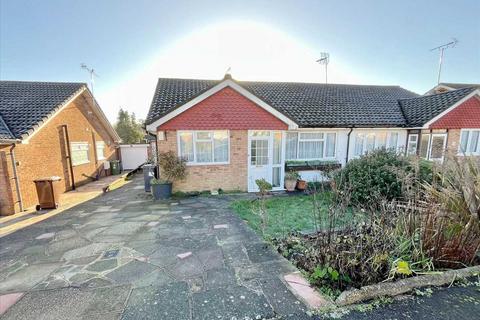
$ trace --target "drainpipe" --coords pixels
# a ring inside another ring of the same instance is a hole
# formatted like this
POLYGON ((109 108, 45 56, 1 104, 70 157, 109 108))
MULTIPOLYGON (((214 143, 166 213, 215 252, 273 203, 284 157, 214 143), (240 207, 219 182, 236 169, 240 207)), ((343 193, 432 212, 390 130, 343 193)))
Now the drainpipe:
POLYGON ((15 180, 15 182, 17 197, 19 205, 20 212, 24 211, 23 210, 23 204, 22 197, 20 189, 19 180, 16 165, 16 161, 15 157, 14 148, 17 146, 14 144, 11 145, 10 154, 13 170, 13 176, 14 174, 13 180, 15 180))
POLYGON ((67 125, 62 125, 62 127, 64 131, 66 142, 67 151, 67 155, 66 157, 68 160, 71 178, 72 184, 71 182, 71 186, 72 190, 75 190, 75 183, 73 167, 71 156, 71 149, 67 125))
POLYGON ((347 164, 349 160, 349 154, 350 138, 351 134, 353 130, 353 127, 350 127, 350 130, 347 135, 347 149, 345 161, 346 163, 347 164))

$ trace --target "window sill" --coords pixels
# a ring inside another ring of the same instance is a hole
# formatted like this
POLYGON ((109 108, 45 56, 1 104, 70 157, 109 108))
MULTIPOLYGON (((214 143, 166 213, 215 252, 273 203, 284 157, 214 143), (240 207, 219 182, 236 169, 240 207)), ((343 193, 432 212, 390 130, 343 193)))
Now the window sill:
POLYGON ((80 166, 85 164, 89 164, 91 162, 89 161, 85 162, 84 162, 73 164, 72 162, 72 166, 75 167, 80 166))
POLYGON ((229 162, 210 162, 206 163, 200 162, 201 163, 196 162, 192 162, 188 163, 187 161, 186 165, 189 166, 211 166, 224 165, 228 165, 231 163, 229 162))

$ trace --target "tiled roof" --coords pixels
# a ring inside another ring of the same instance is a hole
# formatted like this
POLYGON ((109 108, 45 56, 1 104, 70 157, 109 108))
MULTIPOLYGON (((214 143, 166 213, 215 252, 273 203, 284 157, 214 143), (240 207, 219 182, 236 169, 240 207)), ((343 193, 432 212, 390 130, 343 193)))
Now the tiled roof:
POLYGON ((20 138, 25 134, 33 130, 38 124, 56 111, 58 107, 85 87, 85 83, 66 83, 44 82, 3 81, 2 81, 0 81, 0 118, 4 118, 0 123, 0 139, 5 139, 20 138), (11 134, 8 138, 8 130, 11 134))
POLYGON ((0 140, 4 139, 7 140, 13 139, 15 138, 13 134, 9 129, 3 119, 1 115, 0 116, 0 140))
POLYGON ((440 83, 439 85, 445 86, 450 88, 457 89, 465 88, 469 87, 473 87, 477 89, 480 89, 480 84, 476 84, 458 83, 440 83))
POLYGON ((419 97, 411 99, 400 99, 399 102, 409 126, 415 127, 419 127, 450 107, 475 90, 475 88, 464 88, 461 89, 450 91, 443 93, 419 97))
MULTIPOLYGON (((296 122, 301 127, 335 127, 358 126, 380 127, 389 126, 405 126, 406 122, 397 101, 398 99, 415 97, 419 95, 397 86, 342 85, 335 84, 302 83, 280 82, 265 82, 237 81, 237 83, 296 122)), ((206 80, 159 78, 152 103, 147 118, 147 124, 151 123, 175 108, 187 102, 222 81, 220 80, 206 80)))

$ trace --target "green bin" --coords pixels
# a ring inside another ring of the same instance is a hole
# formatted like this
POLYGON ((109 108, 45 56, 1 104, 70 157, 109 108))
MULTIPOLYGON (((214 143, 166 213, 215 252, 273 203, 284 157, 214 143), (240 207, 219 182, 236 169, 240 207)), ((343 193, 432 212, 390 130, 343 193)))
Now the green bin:
POLYGON ((112 175, 116 175, 120 174, 120 161, 118 160, 111 160, 110 163, 111 173, 112 175))

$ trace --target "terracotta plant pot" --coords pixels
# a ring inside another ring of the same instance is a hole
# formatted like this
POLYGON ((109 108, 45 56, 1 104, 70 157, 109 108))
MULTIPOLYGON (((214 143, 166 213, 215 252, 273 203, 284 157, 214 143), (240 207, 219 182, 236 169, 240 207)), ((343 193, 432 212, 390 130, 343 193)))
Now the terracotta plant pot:
POLYGON ((285 180, 285 186, 286 190, 290 192, 294 191, 297 183, 297 180, 285 180))
POLYGON ((307 185, 307 182, 304 180, 299 179, 298 181, 297 179, 297 188, 298 190, 302 190, 302 191, 306 189, 307 185))

